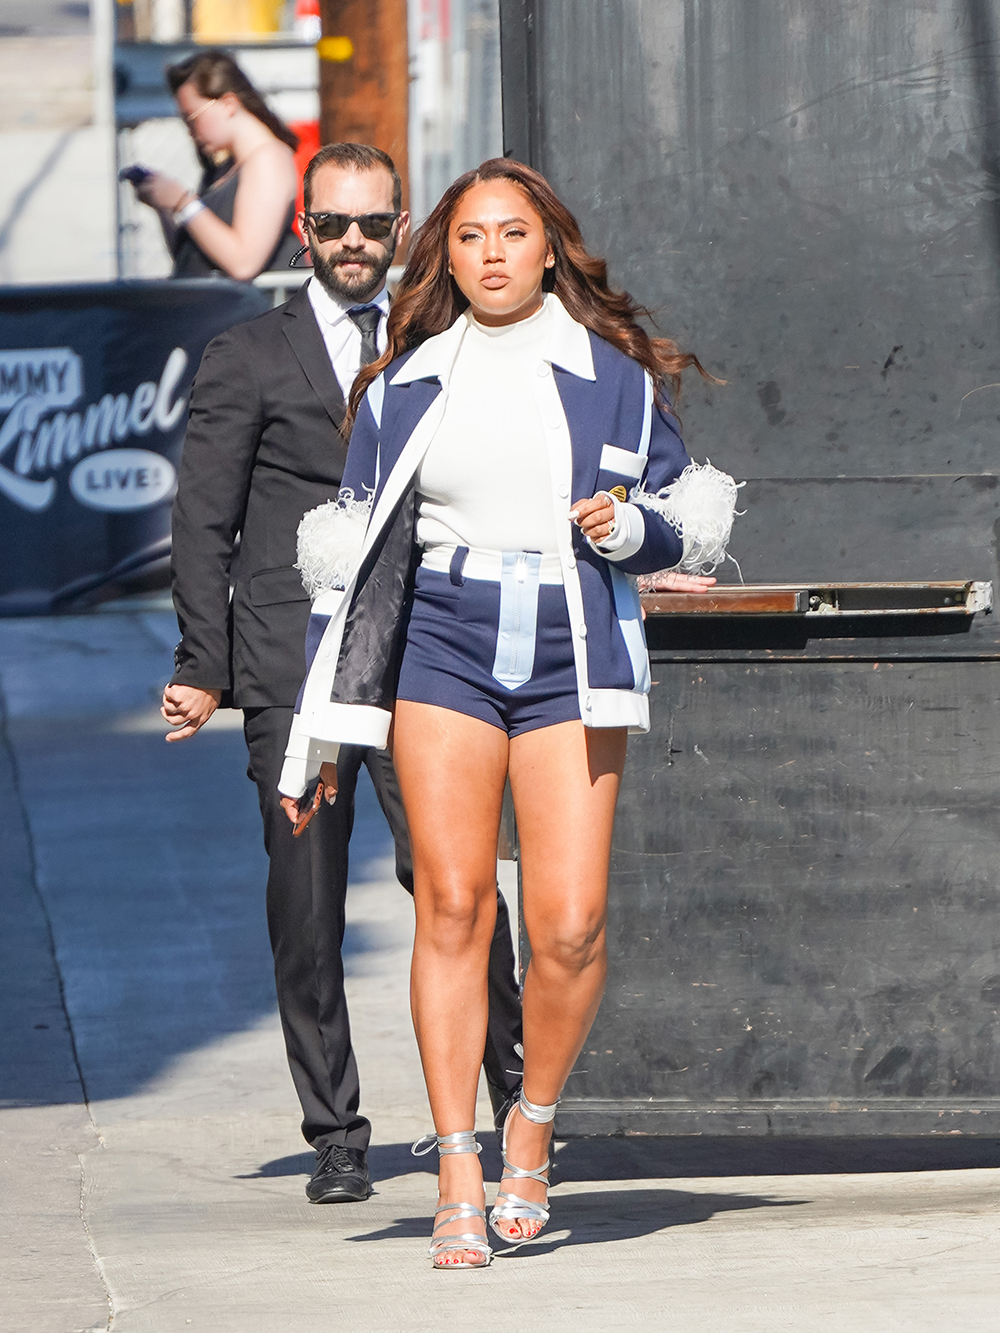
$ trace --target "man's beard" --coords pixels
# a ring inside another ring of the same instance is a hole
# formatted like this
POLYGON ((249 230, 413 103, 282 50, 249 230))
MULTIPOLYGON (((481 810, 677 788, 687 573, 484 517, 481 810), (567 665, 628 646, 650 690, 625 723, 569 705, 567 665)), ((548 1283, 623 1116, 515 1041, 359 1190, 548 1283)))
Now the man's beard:
POLYGON ((364 252, 360 262, 365 266, 351 273, 342 273, 342 265, 346 262, 356 263, 360 261, 357 252, 339 252, 333 259, 328 259, 320 253, 314 241, 310 235, 309 250, 315 275, 321 284, 331 295, 347 300, 365 302, 381 288, 395 253, 395 244, 383 248, 381 258, 375 260, 368 252, 364 252))

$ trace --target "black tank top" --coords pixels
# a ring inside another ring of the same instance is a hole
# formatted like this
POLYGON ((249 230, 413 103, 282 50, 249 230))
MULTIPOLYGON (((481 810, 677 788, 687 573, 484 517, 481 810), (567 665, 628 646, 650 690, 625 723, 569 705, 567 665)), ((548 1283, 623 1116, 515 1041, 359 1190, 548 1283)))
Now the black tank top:
MULTIPOLYGON (((226 275, 198 246, 183 226, 174 237, 172 278, 187 278, 226 275)), ((207 208, 228 225, 232 225, 235 200, 239 179, 239 167, 222 177, 216 185, 203 186, 199 196, 207 208)), ((302 244, 292 227, 295 211, 295 203, 290 203, 280 238, 272 254, 260 271, 287 268, 289 260, 302 244)))

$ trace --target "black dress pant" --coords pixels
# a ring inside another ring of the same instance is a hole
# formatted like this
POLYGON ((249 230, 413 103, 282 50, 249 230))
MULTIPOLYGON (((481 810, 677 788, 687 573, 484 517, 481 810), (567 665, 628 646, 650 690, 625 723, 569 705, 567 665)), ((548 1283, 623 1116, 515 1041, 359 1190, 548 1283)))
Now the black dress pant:
MULTIPOLYGON (((338 763, 338 798, 332 807, 323 802, 304 835, 295 840, 277 790, 293 709, 286 707, 244 709, 244 731, 249 753, 248 776, 257 784, 268 858, 267 915, 274 962, 278 1004, 292 1078, 303 1110, 303 1135, 318 1150, 334 1143, 366 1150, 370 1136, 370 1122, 359 1113, 359 1080, 351 1042, 341 953, 344 935, 349 841, 353 825, 356 782, 362 763, 366 766, 395 840, 396 875, 403 887, 412 894, 413 878, 405 816, 389 754, 368 747, 342 746, 338 763)), ((508 912, 498 888, 497 922, 490 953, 488 1034, 483 1064, 495 1109, 520 1082, 522 1063, 514 1048, 521 1040, 521 1014, 508 912)))

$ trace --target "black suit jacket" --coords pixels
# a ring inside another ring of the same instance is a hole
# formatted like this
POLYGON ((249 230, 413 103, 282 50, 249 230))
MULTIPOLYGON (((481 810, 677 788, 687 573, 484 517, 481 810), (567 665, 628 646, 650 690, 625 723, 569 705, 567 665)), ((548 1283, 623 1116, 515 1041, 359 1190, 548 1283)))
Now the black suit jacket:
POLYGON ((293 706, 305 672, 304 641, 310 605, 294 565, 297 527, 304 512, 336 496, 348 449, 340 430, 346 406, 304 286, 287 304, 221 334, 208 345, 195 380, 173 514, 172 567, 174 601, 182 638, 176 650, 173 682, 223 691, 223 703, 238 707, 293 706))

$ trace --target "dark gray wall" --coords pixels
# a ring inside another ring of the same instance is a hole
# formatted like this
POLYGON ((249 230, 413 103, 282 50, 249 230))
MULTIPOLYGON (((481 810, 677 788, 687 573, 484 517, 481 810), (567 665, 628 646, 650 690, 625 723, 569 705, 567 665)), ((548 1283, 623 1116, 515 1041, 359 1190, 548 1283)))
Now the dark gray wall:
MULTIPOLYGON (((1000 230, 997 3, 940 0, 502 0, 506 149, 541 168, 579 217, 591 247, 609 257, 615 280, 656 310, 659 325, 729 382, 715 389, 689 376, 681 410, 690 451, 748 480, 732 546, 748 581, 996 579, 1000 413, 997 284, 1000 230)), ((652 732, 630 743, 611 860, 608 985, 604 1003, 561 1103, 558 1133, 996 1134, 1000 1116, 996 749, 998 616, 839 620, 651 616, 652 732)))
MULTIPOLYGON (((1000 354, 997 347, 1000 230, 998 4, 980 0, 504 0, 505 139, 507 150, 538 165, 577 214, 591 247, 609 257, 614 279, 655 310, 658 324, 729 383, 717 389, 688 376, 680 408, 690 449, 745 479, 866 477, 997 472, 1000 435, 1000 354)), ((807 541, 778 561, 756 536, 809 515, 813 492, 786 488, 733 541, 747 578, 994 577, 992 517, 946 571, 932 555, 934 530, 928 530, 926 574, 911 556, 902 565, 881 535, 880 515, 891 511, 890 528, 906 527, 892 494, 856 516, 846 535, 807 541)))

